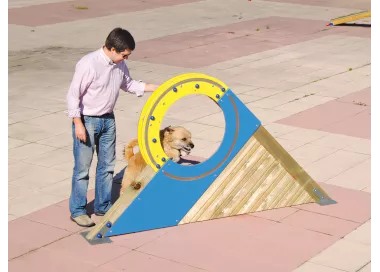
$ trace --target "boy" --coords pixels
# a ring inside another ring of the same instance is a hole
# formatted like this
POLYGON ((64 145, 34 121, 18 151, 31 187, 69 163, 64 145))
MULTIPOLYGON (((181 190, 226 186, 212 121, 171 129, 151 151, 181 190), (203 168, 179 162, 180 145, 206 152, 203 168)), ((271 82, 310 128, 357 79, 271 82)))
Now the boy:
POLYGON ((95 147, 98 154, 98 162, 96 171, 94 213, 100 217, 105 214, 111 206, 111 193, 116 154, 115 150, 116 138, 116 128, 113 110, 119 94, 119 89, 141 96, 146 92, 153 92, 158 86, 134 80, 130 77, 125 61, 135 48, 135 40, 128 31, 121 28, 114 28, 109 34, 103 47, 85 56, 77 63, 74 76, 67 94, 68 116, 72 118, 73 151, 75 163, 73 171, 70 205, 71 220, 83 227, 89 227, 96 225, 86 213, 87 197, 86 199, 89 179, 89 172, 95 147))

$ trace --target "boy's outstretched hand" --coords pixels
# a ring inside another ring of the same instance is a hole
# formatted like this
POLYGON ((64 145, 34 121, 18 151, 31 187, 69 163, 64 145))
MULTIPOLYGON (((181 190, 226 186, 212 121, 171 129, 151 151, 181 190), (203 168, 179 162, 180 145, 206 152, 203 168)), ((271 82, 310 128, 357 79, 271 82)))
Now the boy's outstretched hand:
POLYGON ((145 87, 144 91, 147 92, 153 92, 160 86, 153 84, 147 84, 149 83, 145 84, 145 87))

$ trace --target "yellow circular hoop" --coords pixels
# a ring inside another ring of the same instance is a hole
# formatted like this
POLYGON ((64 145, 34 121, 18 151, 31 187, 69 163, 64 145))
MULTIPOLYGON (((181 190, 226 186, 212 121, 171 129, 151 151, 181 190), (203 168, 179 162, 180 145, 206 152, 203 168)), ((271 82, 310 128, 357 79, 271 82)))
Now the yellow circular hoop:
POLYGON ((228 89, 228 87, 222 82, 212 77, 198 73, 190 73, 177 76, 163 83, 150 97, 144 107, 141 114, 138 127, 138 139, 140 150, 145 161, 154 169, 158 171, 168 159, 161 145, 160 136, 161 123, 165 114, 171 105, 179 99, 192 94, 202 94, 208 96, 216 102, 221 98, 228 89))

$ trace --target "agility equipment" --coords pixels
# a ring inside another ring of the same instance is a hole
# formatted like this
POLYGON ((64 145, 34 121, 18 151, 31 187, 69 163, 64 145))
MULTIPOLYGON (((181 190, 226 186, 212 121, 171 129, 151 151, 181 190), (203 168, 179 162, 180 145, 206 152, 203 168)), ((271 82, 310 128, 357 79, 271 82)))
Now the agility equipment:
POLYGON ((333 26, 342 24, 355 21, 366 18, 371 17, 371 10, 367 10, 367 11, 360 12, 351 14, 333 19, 330 22, 327 26, 333 26))
POLYGON ((336 203, 323 190, 270 134, 256 117, 222 81, 203 74, 191 73, 177 76, 164 83, 154 92, 145 105, 141 114, 138 127, 138 137, 139 147, 147 166, 137 179, 142 185, 141 189, 135 190, 130 186, 105 215, 102 222, 98 223, 91 231, 81 234, 91 243, 103 242, 111 236, 144 231, 213 219, 314 202, 323 205, 336 203), (225 120, 225 133, 219 149, 207 160, 199 164, 188 166, 177 164, 167 156, 161 146, 159 133, 164 115, 172 104, 179 99, 194 94, 206 95, 216 103, 223 111, 225 120))

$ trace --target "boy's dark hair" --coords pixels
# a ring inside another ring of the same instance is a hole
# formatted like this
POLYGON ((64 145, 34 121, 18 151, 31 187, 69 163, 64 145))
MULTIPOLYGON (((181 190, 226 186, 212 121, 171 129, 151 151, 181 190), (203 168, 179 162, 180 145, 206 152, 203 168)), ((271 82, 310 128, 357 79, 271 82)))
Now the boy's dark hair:
POLYGON ((135 48, 135 42, 133 36, 126 30, 119 27, 112 30, 109 34, 106 40, 105 45, 108 50, 111 50, 113 46, 118 53, 125 51, 127 49, 133 51, 135 48))

